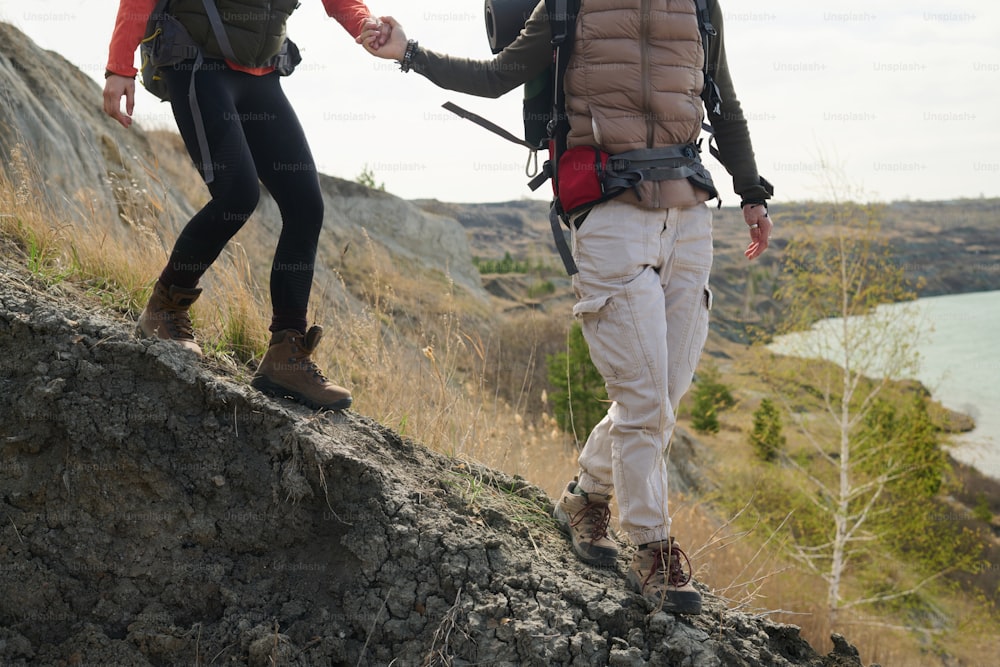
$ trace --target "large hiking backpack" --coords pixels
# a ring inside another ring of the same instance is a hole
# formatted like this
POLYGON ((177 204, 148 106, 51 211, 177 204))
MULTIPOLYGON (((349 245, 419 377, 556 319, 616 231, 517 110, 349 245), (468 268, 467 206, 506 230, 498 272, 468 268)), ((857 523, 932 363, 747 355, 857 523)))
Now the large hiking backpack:
MULTIPOLYGON (((581 225, 591 207, 620 195, 644 180, 687 179, 715 199, 719 195, 700 159, 700 146, 692 144, 651 149, 641 149, 618 155, 610 155, 593 146, 566 147, 569 124, 566 112, 563 80, 573 49, 575 26, 581 0, 544 0, 552 35, 553 59, 551 67, 537 78, 525 84, 523 108, 524 138, 520 138, 489 121, 448 102, 445 108, 513 142, 528 148, 537 166, 537 151, 548 149, 549 157, 529 182, 529 187, 534 191, 551 178, 554 196, 550 210, 550 220, 557 249, 569 274, 578 272, 562 229, 572 224, 581 225)), ((492 52, 498 54, 515 40, 539 0, 485 0, 486 29, 492 52)), ((706 59, 703 99, 708 109, 718 114, 722 99, 707 66, 710 40, 718 34, 711 22, 706 0, 694 0, 706 59)), ((709 140, 709 151, 718 159, 718 153, 709 140)), ((711 126, 703 126, 711 134, 711 126)))

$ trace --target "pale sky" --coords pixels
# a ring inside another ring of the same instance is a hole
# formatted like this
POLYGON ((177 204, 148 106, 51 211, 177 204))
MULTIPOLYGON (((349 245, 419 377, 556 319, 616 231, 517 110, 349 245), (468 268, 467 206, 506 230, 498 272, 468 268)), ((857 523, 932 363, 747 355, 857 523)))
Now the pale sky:
MULTIPOLYGON (((929 200, 1000 195, 1000 4, 993 0, 928 1, 794 0, 722 0, 728 55, 738 94, 748 118, 760 172, 776 185, 776 200, 829 199, 822 162, 840 166, 851 184, 875 200, 929 200)), ((547 184, 537 195, 530 192, 524 172, 528 152, 442 110, 440 104, 451 100, 519 134, 521 89, 498 100, 479 99, 438 89, 420 75, 400 73, 394 63, 369 57, 323 9, 320 0, 304 0, 289 22, 289 34, 299 46, 305 61, 284 85, 305 127, 321 172, 353 180, 367 165, 388 191, 403 197, 462 202, 503 201, 525 197, 548 199, 547 184)), ((113 0, 0 0, 0 20, 16 25, 43 47, 56 50, 101 83, 118 3, 113 0)), ((481 0, 369 0, 374 13, 395 16, 422 46, 457 55, 490 58, 481 0)), ((136 121, 144 127, 174 127, 169 107, 142 91, 137 100, 136 121)), ((727 206, 738 203, 725 170, 706 155, 727 206)))

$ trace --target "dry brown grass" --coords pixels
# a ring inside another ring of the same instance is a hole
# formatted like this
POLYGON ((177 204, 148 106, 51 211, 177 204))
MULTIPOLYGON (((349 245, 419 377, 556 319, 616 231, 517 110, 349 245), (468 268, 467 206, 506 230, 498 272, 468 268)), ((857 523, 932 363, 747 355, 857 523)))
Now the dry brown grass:
MULTIPOLYGON (((27 148, 20 144, 11 152, 8 173, 0 170, 0 231, 10 238, 20 250, 27 268, 37 276, 51 283, 71 280, 82 285, 104 305, 124 317, 135 319, 144 306, 158 271, 166 261, 168 253, 160 223, 164 200, 148 190, 116 193, 117 211, 94 209, 95 198, 79 191, 73 204, 56 210, 39 189, 43 181, 27 148), (92 222, 111 217, 120 219, 128 225, 130 233, 112 235, 107 226, 92 222)), ((192 310, 192 316, 209 353, 236 358, 245 361, 261 353, 266 345, 266 322, 246 255, 238 244, 232 244, 213 270, 213 281, 219 287, 197 303, 192 310)), ((129 184, 113 183, 112 188, 127 188, 129 184)))
POLYGON ((987 655, 965 647, 965 633, 959 629, 930 636, 904 627, 904 621, 887 616, 849 614, 842 612, 835 626, 831 623, 826 607, 826 584, 820 578, 803 571, 782 553, 780 535, 769 533, 761 526, 748 530, 720 520, 716 511, 679 497, 673 499, 673 531, 688 551, 698 580, 708 585, 716 595, 728 601, 728 607, 753 615, 766 616, 775 622, 799 625, 803 637, 821 654, 832 650, 831 633, 841 633, 859 649, 863 662, 907 666, 941 664, 926 653, 933 644, 945 645, 949 654, 958 655, 968 651, 970 656, 987 655))
POLYGON ((121 312, 136 312, 145 297, 146 285, 139 268, 164 261, 165 256, 153 241, 156 235, 145 228, 140 229, 136 243, 125 246, 101 231, 85 225, 87 215, 108 215, 107 211, 83 210, 89 199, 83 196, 78 197, 78 208, 73 211, 55 211, 37 188, 41 180, 26 146, 18 145, 11 151, 8 174, 0 171, 0 228, 22 251, 26 265, 31 272, 51 282, 73 279, 87 285, 108 305, 121 312))
POLYGON ((363 257, 344 271, 354 278, 341 293, 357 295, 363 305, 359 308, 352 302, 319 304, 315 317, 338 332, 338 341, 319 356, 331 376, 350 383, 356 408, 399 432, 450 456, 477 462, 537 481, 556 477, 555 488, 566 482, 567 461, 574 458, 543 409, 536 408, 543 417, 528 421, 509 401, 488 369, 495 350, 506 342, 492 333, 492 318, 483 302, 468 296, 446 279, 391 260, 369 239, 363 257))

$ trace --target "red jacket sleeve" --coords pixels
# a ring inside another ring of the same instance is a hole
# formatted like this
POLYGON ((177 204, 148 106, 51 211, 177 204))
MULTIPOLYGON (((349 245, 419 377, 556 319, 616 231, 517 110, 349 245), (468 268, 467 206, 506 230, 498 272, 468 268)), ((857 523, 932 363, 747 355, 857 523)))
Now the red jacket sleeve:
POLYGON ((154 8, 157 0, 121 0, 109 48, 109 56, 106 69, 112 73, 130 77, 135 76, 137 70, 134 64, 134 55, 144 35, 149 16, 154 8))
POLYGON ((363 21, 371 16, 371 12, 361 0, 323 0, 324 7, 328 15, 334 18, 355 38, 360 35, 363 21))

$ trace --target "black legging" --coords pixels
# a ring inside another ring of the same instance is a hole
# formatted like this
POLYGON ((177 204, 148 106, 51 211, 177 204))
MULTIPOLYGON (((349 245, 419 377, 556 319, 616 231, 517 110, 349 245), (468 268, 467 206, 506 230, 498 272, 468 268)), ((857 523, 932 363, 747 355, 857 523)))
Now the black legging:
MULTIPOLYGON (((282 217, 282 227, 272 265, 269 285, 273 311, 271 331, 290 329, 305 331, 318 239, 323 219, 323 203, 316 167, 301 125, 280 86, 280 77, 275 73, 257 76, 229 69, 222 61, 208 59, 194 75, 198 100, 214 178, 208 185, 212 198, 186 225, 179 236, 160 279, 166 286, 193 287, 256 208, 262 182, 276 202, 282 217)), ((192 73, 192 61, 186 61, 166 73, 176 125, 197 168, 206 175, 188 94, 192 73)))

